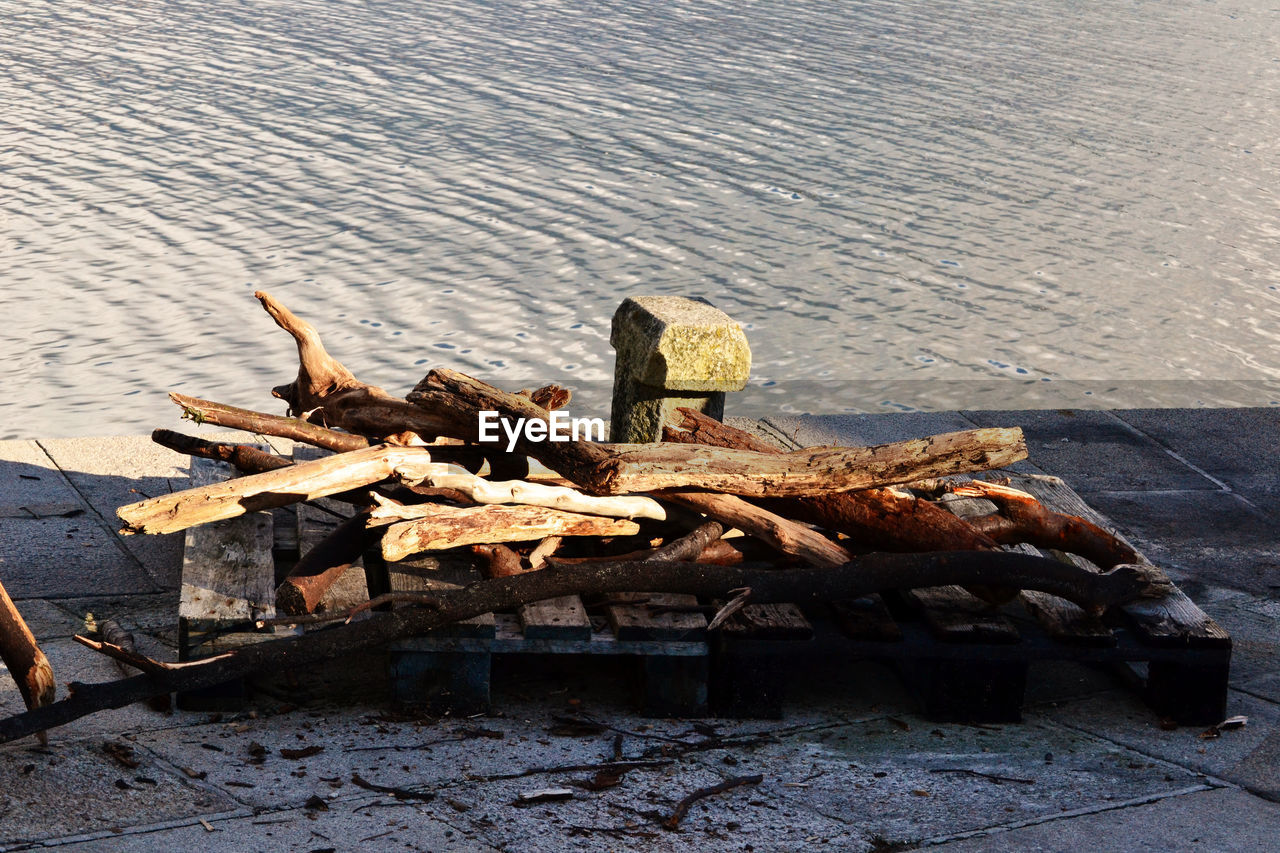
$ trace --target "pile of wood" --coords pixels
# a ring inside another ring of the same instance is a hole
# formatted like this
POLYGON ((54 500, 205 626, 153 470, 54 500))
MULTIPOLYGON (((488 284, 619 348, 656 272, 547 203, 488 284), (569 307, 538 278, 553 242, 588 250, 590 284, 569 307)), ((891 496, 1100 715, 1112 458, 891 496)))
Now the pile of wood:
MULTIPOLYGON (((352 504, 359 511, 301 558, 277 592, 277 608, 299 621, 311 620, 326 591, 359 556, 376 548, 388 562, 435 550, 472 547, 490 578, 462 588, 414 596, 413 603, 325 631, 257 644, 226 655, 182 664, 160 663, 108 642, 85 642, 139 669, 143 674, 109 684, 75 685, 69 698, 45 707, 47 694, 28 701, 32 711, 0 722, 0 741, 35 732, 82 715, 162 693, 210 686, 269 667, 299 666, 487 613, 562 596, 636 592, 690 593, 727 602, 713 626, 742 604, 850 598, 876 591, 960 584, 986 601, 1000 603, 1026 588, 1061 596, 1093 612, 1168 589, 1162 575, 1109 533, 1082 519, 1050 512, 1025 493, 966 475, 1001 468, 1027 456, 1020 429, 977 429, 870 447, 783 451, 751 435, 691 411, 655 445, 532 440, 522 430, 513 447, 478 441, 481 412, 509 421, 546 421, 569 401, 569 391, 555 385, 512 394, 452 370, 433 370, 404 398, 362 382, 326 351, 316 330, 265 292, 255 294, 269 314, 297 343, 300 364, 295 380, 271 391, 289 407, 283 418, 171 393, 188 419, 324 447, 334 454, 299 464, 244 444, 206 441, 160 429, 154 440, 183 453, 226 460, 244 476, 130 504, 117 510, 127 534, 164 534, 261 510, 327 497, 352 504), (1000 512, 979 518, 958 519, 939 502, 948 493, 988 498, 1000 512), (1003 548, 1024 542, 1085 556, 1098 570, 1003 548)), ((6 660, 17 677, 37 669, 35 642, 0 618, 6 660)))

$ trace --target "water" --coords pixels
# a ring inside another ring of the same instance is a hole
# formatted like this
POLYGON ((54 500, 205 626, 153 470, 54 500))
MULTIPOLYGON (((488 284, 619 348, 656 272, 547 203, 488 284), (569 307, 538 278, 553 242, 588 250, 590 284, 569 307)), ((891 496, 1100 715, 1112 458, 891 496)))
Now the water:
POLYGON ((1280 399, 1279 263, 1280 13, 1267 2, 882 1, 655 2, 443 2, 0 0, 0 437, 134 433, 177 424, 168 389, 278 412, 267 391, 297 369, 291 344, 250 296, 266 288, 320 328, 331 350, 364 380, 405 392, 432 366, 449 366, 513 387, 554 380, 579 387, 582 414, 607 408, 609 318, 622 297, 639 292, 702 295, 743 323, 754 350, 755 405, 817 411, 982 405, 1269 405, 1280 399))

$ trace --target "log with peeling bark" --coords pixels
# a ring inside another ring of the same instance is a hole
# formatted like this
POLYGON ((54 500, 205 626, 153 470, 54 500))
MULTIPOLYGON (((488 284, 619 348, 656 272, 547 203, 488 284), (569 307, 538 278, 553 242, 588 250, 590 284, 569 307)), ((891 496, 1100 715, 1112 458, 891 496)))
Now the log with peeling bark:
POLYGON ((208 687, 271 668, 304 666, 420 633, 481 614, 566 595, 633 592, 656 588, 711 597, 726 597, 732 589, 751 588, 753 601, 822 601, 850 598, 888 589, 963 584, 1017 585, 1061 596, 1092 610, 1166 592, 1163 577, 1149 566, 1120 566, 1103 575, 1054 560, 1015 553, 940 552, 927 554, 871 554, 841 567, 783 571, 677 562, 629 562, 550 567, 540 571, 482 581, 466 587, 432 593, 431 606, 405 608, 308 635, 253 644, 226 655, 183 665, 157 665, 141 676, 103 684, 72 684, 69 698, 0 721, 0 743, 34 733, 101 710, 120 707, 149 696, 208 687))
POLYGON ((0 582, 0 656, 14 680, 27 707, 33 709, 48 705, 55 700, 56 684, 51 666, 14 602, 0 582))
MULTIPOLYGON (((677 444, 604 445, 580 440, 530 441, 521 433, 515 444, 515 451, 538 460, 595 495, 648 492, 668 488, 695 488, 752 497, 788 497, 809 496, 1003 467, 1027 456, 1020 428, 989 428, 950 433, 871 447, 809 450, 778 454, 677 444)), ((477 440, 479 412, 496 411, 500 418, 548 421, 548 412, 530 401, 453 370, 432 370, 408 397, 413 403, 443 414, 444 418, 467 429, 457 437, 477 440)))
POLYGON ((417 519, 395 523, 386 528, 381 544, 383 559, 396 562, 417 553, 468 545, 535 540, 550 536, 630 536, 639 532, 639 525, 632 520, 583 514, 534 506, 489 505, 473 507, 448 507, 437 505, 435 514, 417 519))
MULTIPOLYGON (((657 501, 644 495, 592 496, 568 487, 554 486, 518 480, 491 481, 464 471, 442 469, 428 472, 420 480, 408 482, 411 487, 423 486, 456 491, 478 504, 516 504, 547 507, 572 512, 628 519, 644 518, 665 521, 667 517, 666 509, 657 501)), ((418 508, 410 506, 397 508, 390 507, 373 511, 373 518, 389 517, 412 518, 418 508)), ((428 507, 422 514, 431 514, 435 511, 428 507)))
POLYGON ((971 518, 966 521, 1000 543, 1028 543, 1038 547, 1059 550, 1085 557, 1099 567, 1106 568, 1121 564, 1137 562, 1140 558, 1133 549, 1113 534, 1081 517, 1061 514, 1048 509, 1031 495, 1005 485, 980 481, 951 484, 949 490, 958 496, 984 498, 993 502, 1000 509, 999 513, 971 518))

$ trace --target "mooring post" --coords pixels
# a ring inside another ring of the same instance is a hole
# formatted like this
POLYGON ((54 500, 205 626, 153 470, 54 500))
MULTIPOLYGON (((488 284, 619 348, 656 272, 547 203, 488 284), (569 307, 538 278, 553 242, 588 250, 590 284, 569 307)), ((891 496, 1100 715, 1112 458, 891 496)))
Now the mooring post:
POLYGON ((663 425, 680 423, 677 407, 693 408, 719 420, 723 416, 725 392, 744 389, 749 375, 751 356, 744 332, 736 322, 704 300, 677 296, 644 296, 625 299, 613 317, 610 342, 617 353, 611 415, 611 441, 630 443, 661 441, 663 425))

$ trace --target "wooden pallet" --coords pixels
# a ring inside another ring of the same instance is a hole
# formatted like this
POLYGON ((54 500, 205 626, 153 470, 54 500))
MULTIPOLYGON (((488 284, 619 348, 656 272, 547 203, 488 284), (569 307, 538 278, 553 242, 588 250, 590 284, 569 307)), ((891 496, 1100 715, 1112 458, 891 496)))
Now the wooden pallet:
MULTIPOLYGON (((493 655, 625 655, 634 659, 641 710, 653 716, 781 716, 793 654, 840 664, 852 659, 875 659, 892 663, 934 720, 1001 722, 1019 720, 1031 662, 1061 660, 1127 667, 1157 714, 1184 724, 1211 724, 1224 718, 1231 651, 1231 637, 1181 592, 1119 608, 1104 620, 1090 617, 1075 605, 1039 592, 1022 592, 1014 604, 993 611, 958 588, 935 588, 898 595, 872 596, 803 612, 793 605, 750 605, 709 638, 704 612, 690 612, 696 598, 657 594, 619 597, 593 620, 578 597, 535 603, 508 614, 489 614, 392 645, 386 654, 391 697, 436 712, 471 713, 488 709, 493 655)), ((348 507, 330 501, 321 511, 305 506, 275 513, 259 513, 188 531, 179 622, 182 660, 191 659, 276 635, 253 627, 253 620, 274 614, 273 592, 289 558, 322 537, 348 507)), ((419 590, 470 582, 478 576, 472 566, 432 559, 385 565, 371 553, 362 572, 353 572, 325 603, 337 610, 378 592, 419 590)), ((1012 485, 1035 495, 1048 506, 1110 528, 1110 524, 1056 477, 1013 477, 1012 485)), ((306 700, 351 696, 342 664, 325 667, 325 683, 303 684, 295 677, 281 688, 286 698, 306 700)), ((179 697, 184 708, 226 708, 244 702, 243 684, 179 697)), ((358 694, 367 699, 379 693, 370 680, 384 658, 373 656, 349 666, 351 678, 365 680, 358 694)), ((226 465, 195 459, 192 477, 205 481, 230 473, 226 465)), ((992 511, 986 501, 959 499, 947 504, 961 516, 992 511)), ((1048 551, 1046 555, 1091 567, 1081 559, 1048 551)), ((316 451, 300 447, 300 459, 316 451)))
MULTIPOLYGON (((656 594, 618 596, 594 620, 578 595, 522 606, 517 612, 490 614, 397 642, 390 647, 392 692, 397 702, 439 714, 474 714, 489 710, 493 656, 501 655, 625 656, 631 659, 639 707, 645 715, 659 717, 704 716, 708 709, 709 650, 705 616, 699 612, 664 611, 657 608, 697 606, 693 596, 656 594)), ((479 575, 472 567, 449 566, 447 560, 418 561, 390 567, 390 585, 394 591, 427 590, 471 582, 479 575)))

